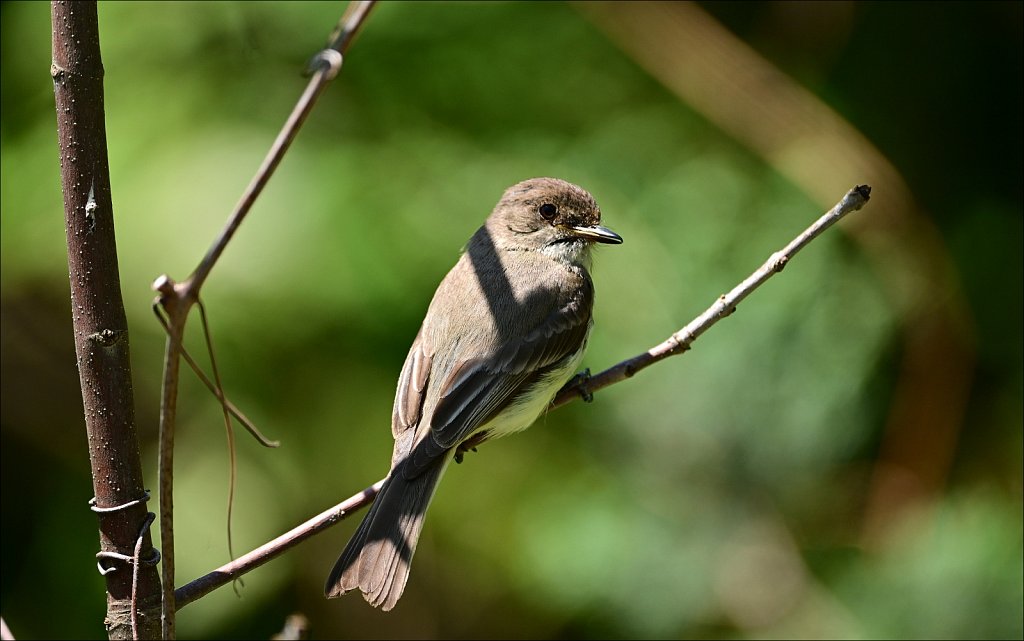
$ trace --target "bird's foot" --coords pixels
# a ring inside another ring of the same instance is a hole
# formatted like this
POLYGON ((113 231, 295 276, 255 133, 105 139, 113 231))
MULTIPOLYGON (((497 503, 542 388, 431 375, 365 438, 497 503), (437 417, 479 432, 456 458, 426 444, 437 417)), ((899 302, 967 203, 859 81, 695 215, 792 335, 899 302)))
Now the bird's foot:
POLYGON ((463 462, 464 456, 467 451, 477 452, 477 446, 487 439, 487 431, 482 432, 478 432, 458 445, 454 457, 455 463, 460 464, 463 462))
POLYGON ((589 367, 577 374, 567 383, 566 387, 571 388, 575 388, 583 401, 589 403, 593 401, 593 393, 589 390, 588 385, 591 378, 591 373, 589 367))

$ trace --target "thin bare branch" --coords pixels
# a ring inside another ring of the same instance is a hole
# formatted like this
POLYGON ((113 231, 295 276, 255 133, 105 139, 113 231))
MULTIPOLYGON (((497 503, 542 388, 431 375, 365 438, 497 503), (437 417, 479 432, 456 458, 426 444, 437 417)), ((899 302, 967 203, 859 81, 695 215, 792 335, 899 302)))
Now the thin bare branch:
POLYGON ((344 55, 364 23, 370 11, 376 3, 376 0, 364 2, 353 2, 349 4, 329 38, 328 48, 344 55))
POLYGON ((373 485, 245 555, 179 588, 175 593, 178 609, 183 607, 219 587, 262 565, 308 538, 330 527, 371 502, 382 487, 383 479, 373 485))
POLYGON ((559 407, 575 399, 631 377, 641 370, 667 357, 685 352, 698 337, 721 319, 733 313, 740 302, 772 276, 781 271, 792 257, 808 243, 846 215, 861 208, 869 200, 871 188, 865 184, 853 188, 829 211, 781 250, 771 255, 765 263, 749 277, 718 299, 702 314, 664 341, 643 353, 621 362, 596 375, 579 381, 575 380, 559 391, 551 405, 551 409, 559 407))
POLYGON ((315 70, 303 93, 257 172, 237 204, 226 225, 190 278, 187 289, 188 293, 196 295, 229 242, 271 177, 326 86, 340 71, 344 54, 368 15, 376 0, 351 3, 342 18, 339 31, 332 39, 331 46, 313 58, 315 70))
MULTIPOLYGON (((847 214, 860 209, 869 199, 870 187, 863 185, 851 189, 839 203, 780 251, 775 253, 756 271, 727 294, 722 296, 707 310, 664 342, 637 356, 622 362, 593 377, 578 382, 574 380, 560 391, 552 403, 551 409, 557 408, 592 392, 629 378, 638 371, 669 356, 686 351, 696 338, 722 318, 732 313, 740 302, 775 273, 779 272, 798 251, 847 214)), ((385 481, 382 479, 370 487, 240 558, 178 589, 176 595, 179 608, 265 563, 288 549, 330 527, 371 502, 385 481)))
POLYGON ((214 393, 221 405, 225 428, 229 458, 229 474, 227 512, 227 540, 229 556, 234 561, 232 529, 232 520, 237 479, 237 452, 230 411, 227 406, 224 392, 217 364, 205 306, 201 298, 197 298, 196 304, 199 309, 201 322, 206 345, 214 378, 214 393))
MULTIPOLYGON (((225 396, 223 400, 232 416, 239 421, 260 445, 269 448, 276 448, 280 446, 280 441, 272 440, 265 436, 245 414, 229 399, 225 396)), ((218 395, 217 388, 199 366, 186 348, 182 345, 181 356, 190 367, 199 379, 215 397, 218 395)), ((165 331, 169 332, 168 322, 162 313, 160 304, 158 302, 153 305, 154 312, 165 331)))
MULTIPOLYGON (((173 448, 180 360, 183 352, 182 339, 190 308, 197 303, 200 291, 214 266, 271 177, 327 84, 340 70, 345 53, 376 0, 363 0, 350 3, 333 35, 330 47, 314 57, 314 71, 304 91, 264 160, 230 216, 226 225, 190 277, 182 283, 176 283, 167 275, 160 276, 154 283, 154 289, 159 292, 158 302, 166 314, 168 335, 164 360, 164 375, 161 399, 159 468, 160 476, 160 514, 163 555, 162 568, 164 582, 162 608, 163 638, 174 639, 174 614, 175 602, 173 593, 174 565, 173 532, 173 448)), ((222 393, 215 392, 226 409, 222 393)), ((212 386, 220 388, 219 381, 212 386)))
POLYGON ((167 278, 154 286, 162 293, 161 301, 168 316, 168 338, 166 342, 161 397, 158 459, 160 531, 162 553, 161 564, 162 586, 161 619, 161 637, 167 641, 174 640, 174 556, 173 507, 173 462, 177 399, 182 335, 188 306, 166 293, 174 293, 174 287, 167 278))

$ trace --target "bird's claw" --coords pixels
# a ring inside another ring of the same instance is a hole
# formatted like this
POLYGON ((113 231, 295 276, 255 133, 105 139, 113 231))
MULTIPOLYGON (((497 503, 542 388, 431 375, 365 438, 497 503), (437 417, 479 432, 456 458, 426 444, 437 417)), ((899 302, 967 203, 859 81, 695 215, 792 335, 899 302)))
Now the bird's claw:
POLYGON ((468 451, 477 452, 477 446, 485 440, 487 435, 486 432, 480 432, 467 439, 457 446, 454 459, 457 464, 461 464, 463 461, 465 453, 468 451))
POLYGON ((588 385, 591 378, 591 373, 588 367, 574 376, 569 382, 567 387, 576 388, 581 398, 584 402, 589 403, 593 401, 593 393, 589 390, 588 385))

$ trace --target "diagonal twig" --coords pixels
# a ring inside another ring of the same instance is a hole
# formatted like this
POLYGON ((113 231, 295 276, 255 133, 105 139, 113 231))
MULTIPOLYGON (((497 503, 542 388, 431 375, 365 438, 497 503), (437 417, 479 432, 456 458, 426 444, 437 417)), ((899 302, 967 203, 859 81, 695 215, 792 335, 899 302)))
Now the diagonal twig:
POLYGON ((212 572, 189 583, 175 591, 176 607, 179 609, 221 586, 262 565, 313 535, 330 527, 371 502, 379 491, 385 481, 381 480, 337 505, 308 520, 299 526, 212 572))
MULTIPOLYGON (((231 400, 224 396, 223 400, 232 416, 249 432, 260 445, 269 448, 276 448, 280 446, 280 441, 272 440, 265 436, 255 425, 231 400)), ((218 394, 217 387, 207 376, 186 348, 181 346, 181 356, 191 368, 199 379, 216 398, 218 394)), ((163 315, 159 303, 154 303, 153 308, 154 312, 165 332, 170 332, 168 321, 163 315)))
MULTIPOLYGON (((797 252, 846 215, 863 207, 869 201, 871 189, 866 184, 853 188, 831 209, 781 250, 771 255, 767 261, 749 277, 714 302, 706 311, 666 340, 643 353, 619 363, 592 377, 579 381, 575 379, 560 390, 552 402, 550 409, 562 406, 577 398, 584 398, 593 392, 632 377, 636 372, 670 356, 685 352, 696 339, 719 320, 734 312, 738 304, 773 275, 781 271, 797 252)), ((384 479, 251 552, 183 586, 176 591, 177 607, 181 607, 263 564, 306 539, 316 535, 373 501, 383 483, 384 479)))
POLYGON ((552 403, 551 408, 558 408, 574 399, 631 377, 641 370, 665 358, 686 351, 697 338, 721 319, 733 313, 740 302, 772 276, 781 271, 797 252, 835 223, 851 212, 859 210, 870 198, 871 186, 859 185, 850 190, 836 205, 781 250, 772 254, 762 266, 728 293, 721 296, 706 311, 661 343, 643 353, 614 365, 598 374, 580 381, 574 381, 559 391, 552 403))
POLYGON ((160 419, 159 457, 160 511, 163 585, 162 598, 162 634, 165 639, 174 639, 174 608, 173 477, 173 449, 177 394, 184 329, 191 307, 197 303, 200 290, 211 271, 279 164, 327 84, 340 70, 345 53, 374 5, 374 0, 351 2, 331 37, 330 46, 312 59, 313 72, 307 86, 250 183, 229 218, 227 223, 193 273, 183 282, 177 283, 165 274, 156 279, 153 286, 158 293, 158 303, 167 315, 168 337, 165 350, 160 419))

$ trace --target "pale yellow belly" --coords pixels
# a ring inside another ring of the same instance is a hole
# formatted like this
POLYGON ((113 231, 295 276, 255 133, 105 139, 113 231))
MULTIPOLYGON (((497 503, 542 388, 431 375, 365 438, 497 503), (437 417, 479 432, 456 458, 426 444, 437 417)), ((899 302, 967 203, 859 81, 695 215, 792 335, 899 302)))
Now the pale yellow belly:
POLYGON ((583 347, 561 367, 551 371, 528 392, 507 407, 492 420, 478 429, 477 433, 487 431, 487 441, 527 429, 547 408, 554 396, 565 383, 577 372, 584 355, 586 340, 583 347))

